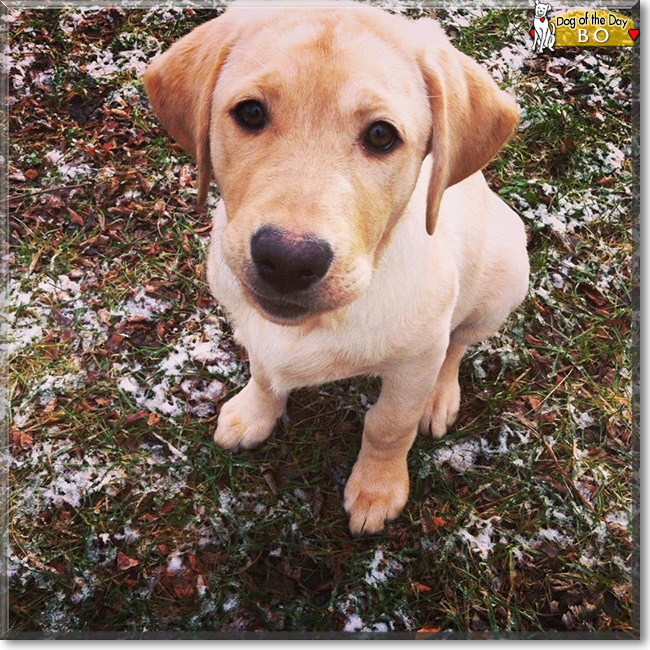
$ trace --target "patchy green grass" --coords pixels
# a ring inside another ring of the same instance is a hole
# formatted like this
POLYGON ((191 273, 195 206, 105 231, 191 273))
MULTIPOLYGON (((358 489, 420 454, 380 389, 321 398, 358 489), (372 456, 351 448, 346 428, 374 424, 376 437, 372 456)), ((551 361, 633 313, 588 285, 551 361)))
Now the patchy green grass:
POLYGON ((245 352, 234 345, 226 318, 209 294, 204 277, 210 215, 194 209, 195 172, 191 159, 168 139, 148 107, 138 75, 154 54, 217 12, 182 10, 29 11, 11 15, 12 93, 10 156, 11 253, 9 294, 11 423, 10 597, 11 633, 86 631, 532 631, 632 631, 633 594, 631 370, 631 59, 629 50, 558 50, 555 56, 528 57, 528 16, 518 11, 439 11, 439 17, 459 48, 485 63, 499 82, 516 94, 523 111, 521 129, 486 171, 492 187, 520 213, 527 225, 532 270, 530 295, 499 335, 471 349, 461 367, 462 408, 456 429, 438 443, 421 436, 410 454, 411 496, 404 512, 381 539, 351 540, 342 506, 343 488, 358 451, 365 408, 378 396, 379 381, 361 378, 295 393, 273 439, 256 451, 232 455, 215 448, 211 440, 219 406, 248 379, 245 352))

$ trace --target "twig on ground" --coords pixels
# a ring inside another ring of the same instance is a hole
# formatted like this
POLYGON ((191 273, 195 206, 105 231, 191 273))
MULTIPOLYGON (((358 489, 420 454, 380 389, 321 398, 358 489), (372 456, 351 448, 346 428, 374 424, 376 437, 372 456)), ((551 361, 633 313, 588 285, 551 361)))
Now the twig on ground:
POLYGON ((595 511, 593 506, 580 491, 566 471, 559 462, 553 450, 544 437, 540 434, 540 438, 552 460, 555 464, 558 470, 585 506, 586 505, 592 512, 595 511))
POLYGON ((42 190, 28 191, 26 188, 24 194, 16 194, 8 196, 6 200, 10 202, 33 196, 60 191, 71 189, 75 189, 85 187, 91 183, 87 182, 86 183, 67 185, 49 188, 41 189, 42 190))
POLYGON ((154 431, 152 429, 151 434, 167 446, 172 453, 177 457, 185 461, 187 460, 187 456, 180 451, 168 441, 154 431))

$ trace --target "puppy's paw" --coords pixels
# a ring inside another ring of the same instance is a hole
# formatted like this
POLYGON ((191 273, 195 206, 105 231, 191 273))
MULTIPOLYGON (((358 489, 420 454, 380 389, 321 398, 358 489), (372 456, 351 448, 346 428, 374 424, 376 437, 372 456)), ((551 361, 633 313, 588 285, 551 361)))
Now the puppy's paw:
POLYGON ((457 380, 446 383, 438 383, 432 391, 428 399, 424 414, 421 419, 419 427, 421 431, 430 433, 435 439, 441 438, 453 424, 457 418, 460 404, 460 387, 457 380))
POLYGON ((365 460, 359 457, 346 484, 344 495, 344 507, 349 516, 349 527, 353 536, 372 535, 382 532, 386 524, 398 517, 407 501, 409 489, 409 482, 406 461, 385 462, 365 460))
POLYGON ((214 438, 215 443, 221 448, 233 451, 253 448, 265 441, 272 433, 278 417, 282 414, 271 408, 266 408, 253 400, 247 386, 223 406, 220 412, 214 438))

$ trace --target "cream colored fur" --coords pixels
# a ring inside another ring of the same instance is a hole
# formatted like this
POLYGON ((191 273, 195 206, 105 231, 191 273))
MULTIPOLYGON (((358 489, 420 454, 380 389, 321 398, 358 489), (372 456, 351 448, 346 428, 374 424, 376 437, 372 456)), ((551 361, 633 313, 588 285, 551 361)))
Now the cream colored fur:
POLYGON ((513 131, 517 121, 515 104, 479 66, 453 48, 433 21, 415 23, 371 9, 340 10, 287 10, 281 22, 277 10, 230 9, 224 16, 197 29, 153 63, 144 80, 154 107, 175 137, 198 158, 204 180, 214 170, 224 196, 215 212, 208 266, 209 287, 233 320, 236 338, 249 351, 251 383, 222 407, 214 441, 226 449, 252 448, 269 437, 292 389, 363 374, 382 377, 382 394, 366 415, 361 452, 345 488, 345 504, 353 534, 378 532, 401 511, 408 497, 407 454, 419 427, 439 438, 454 421, 459 407, 458 368, 466 347, 494 333, 525 295, 529 278, 524 227, 518 216, 489 189, 480 170, 513 131), (336 260, 313 296, 314 312, 294 322, 283 322, 264 313, 247 289, 251 236, 260 225, 269 223, 297 233, 314 232, 331 243, 336 260), (236 130, 227 117, 228 108, 246 93, 247 86, 256 87, 276 109, 268 132, 254 140, 236 130), (388 114, 405 135, 403 146, 379 161, 359 151, 354 135, 369 121, 388 114), (227 42, 227 52, 213 51, 217 64, 205 53, 204 42, 227 42), (178 57, 202 57, 200 66, 178 57), (168 79, 174 79, 174 93, 170 95, 168 79), (193 71, 180 82, 182 70, 193 71))

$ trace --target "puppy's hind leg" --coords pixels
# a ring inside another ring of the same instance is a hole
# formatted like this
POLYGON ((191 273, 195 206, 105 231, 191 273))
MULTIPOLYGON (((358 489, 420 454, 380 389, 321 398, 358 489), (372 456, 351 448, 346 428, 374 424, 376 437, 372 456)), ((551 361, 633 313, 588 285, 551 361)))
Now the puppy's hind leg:
POLYGON ((455 328, 451 335, 445 359, 437 378, 436 383, 428 398, 424 412, 420 421, 419 430, 425 433, 429 433, 436 439, 442 437, 455 422, 459 413, 460 399, 459 370, 462 357, 469 346, 487 338, 496 332, 507 317, 508 313, 499 312, 491 314, 485 314, 482 320, 478 322, 469 319, 455 328))
POLYGON ((435 438, 441 438, 453 424, 457 417, 460 404, 460 388, 458 378, 460 362, 467 348, 466 344, 450 342, 444 362, 439 372, 436 383, 428 398, 423 416, 420 421, 419 429, 423 432, 428 432, 435 438))

